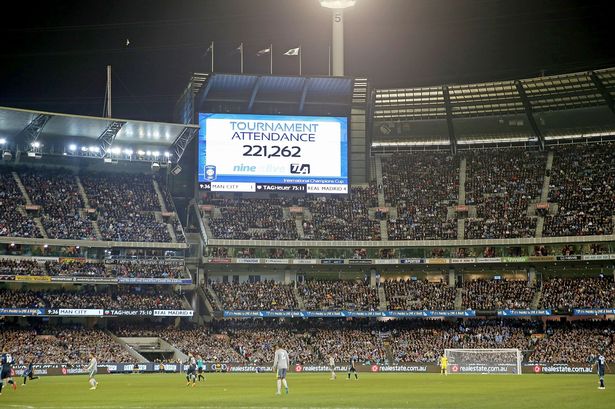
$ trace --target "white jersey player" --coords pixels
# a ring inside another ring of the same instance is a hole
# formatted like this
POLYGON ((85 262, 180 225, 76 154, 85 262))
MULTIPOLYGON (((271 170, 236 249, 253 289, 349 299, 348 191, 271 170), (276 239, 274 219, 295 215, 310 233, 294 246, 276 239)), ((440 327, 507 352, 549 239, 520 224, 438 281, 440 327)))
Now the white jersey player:
POLYGON ((273 366, 273 370, 276 371, 277 369, 277 390, 276 394, 279 395, 281 390, 281 385, 283 384, 285 388, 286 394, 288 394, 288 385, 286 379, 286 374, 290 364, 289 359, 289 355, 287 351, 278 345, 275 351, 275 356, 273 366))
POLYGON ((93 353, 91 353, 90 356, 90 362, 87 368, 89 375, 90 390, 95 390, 97 387, 98 382, 96 381, 95 377, 97 373, 97 360, 93 353))
POLYGON ((330 380, 334 380, 336 379, 335 366, 335 360, 333 355, 332 354, 329 358, 329 367, 331 372, 331 376, 330 380))

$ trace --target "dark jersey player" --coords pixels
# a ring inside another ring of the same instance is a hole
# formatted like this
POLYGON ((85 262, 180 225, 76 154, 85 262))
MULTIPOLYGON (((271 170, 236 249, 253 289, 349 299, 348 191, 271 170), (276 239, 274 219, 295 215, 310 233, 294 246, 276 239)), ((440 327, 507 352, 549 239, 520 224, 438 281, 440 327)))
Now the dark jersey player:
POLYGON ((30 380, 34 380, 39 378, 38 376, 34 376, 33 362, 30 362, 27 368, 27 369, 24 370, 23 375, 23 384, 21 385, 25 386, 28 379, 30 380))
POLYGON ((358 375, 356 365, 357 359, 358 359, 356 355, 350 357, 349 365, 347 375, 347 377, 348 381, 351 377, 351 373, 354 373, 355 379, 359 380, 358 379, 358 375))
POLYGON ((603 354, 599 355, 597 359, 596 358, 597 371, 599 378, 600 384, 599 389, 603 390, 605 389, 604 380, 605 371, 607 366, 606 361, 606 359, 603 354))
POLYGON ((196 361, 194 357, 191 353, 189 353, 188 360, 187 365, 188 363, 188 368, 186 374, 187 386, 193 385, 191 386, 193 387, 197 386, 196 385, 196 361))
POLYGON ((12 385, 13 389, 16 389, 16 384, 13 380, 12 375, 12 368, 13 360, 12 356, 8 353, 3 353, 1 357, 1 368, 0 379, 1 377, 0 384, 0 396, 2 393, 2 389, 4 385, 8 383, 12 385))

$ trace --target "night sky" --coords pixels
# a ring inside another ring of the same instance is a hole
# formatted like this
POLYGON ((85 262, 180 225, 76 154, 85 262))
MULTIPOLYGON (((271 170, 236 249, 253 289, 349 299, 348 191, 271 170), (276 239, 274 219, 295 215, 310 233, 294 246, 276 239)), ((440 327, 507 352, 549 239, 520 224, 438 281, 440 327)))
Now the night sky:
MULTIPOLYGON (((317 0, 248 0, 80 1, 12 2, 10 12, 5 6, 1 22, 0 77, 0 106, 97 116, 102 116, 107 64, 113 66, 113 117, 120 118, 173 122, 173 108, 192 71, 206 72, 210 70, 209 42, 215 41, 215 72, 239 72, 239 54, 234 50, 244 42, 244 73, 269 73, 269 57, 256 57, 256 52, 274 43, 274 74, 298 75, 297 57, 282 56, 283 51, 301 45, 303 53, 303 73, 307 75, 326 75, 328 71, 328 51, 331 35, 331 11, 320 7, 317 0)), ((554 74, 615 66, 614 2, 585 0, 358 0, 357 6, 345 13, 345 71, 348 76, 367 76, 378 88, 405 87, 476 82, 554 74)))

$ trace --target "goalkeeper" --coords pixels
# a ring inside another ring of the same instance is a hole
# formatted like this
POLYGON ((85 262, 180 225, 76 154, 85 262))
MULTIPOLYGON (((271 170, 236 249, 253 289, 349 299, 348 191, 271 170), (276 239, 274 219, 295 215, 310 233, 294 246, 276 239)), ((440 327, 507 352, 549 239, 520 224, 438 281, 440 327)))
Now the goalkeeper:
POLYGON ((447 371, 448 359, 445 354, 440 357, 440 362, 441 374, 447 375, 447 371))

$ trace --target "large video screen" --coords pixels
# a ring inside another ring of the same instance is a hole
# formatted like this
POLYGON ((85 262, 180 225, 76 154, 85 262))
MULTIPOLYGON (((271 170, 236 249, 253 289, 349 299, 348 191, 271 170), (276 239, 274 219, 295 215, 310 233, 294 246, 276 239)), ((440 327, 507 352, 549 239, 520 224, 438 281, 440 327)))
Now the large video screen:
POLYGON ((298 192, 326 194, 348 194, 348 142, 346 117, 294 116, 199 113, 198 180, 200 189, 218 192, 298 192))

